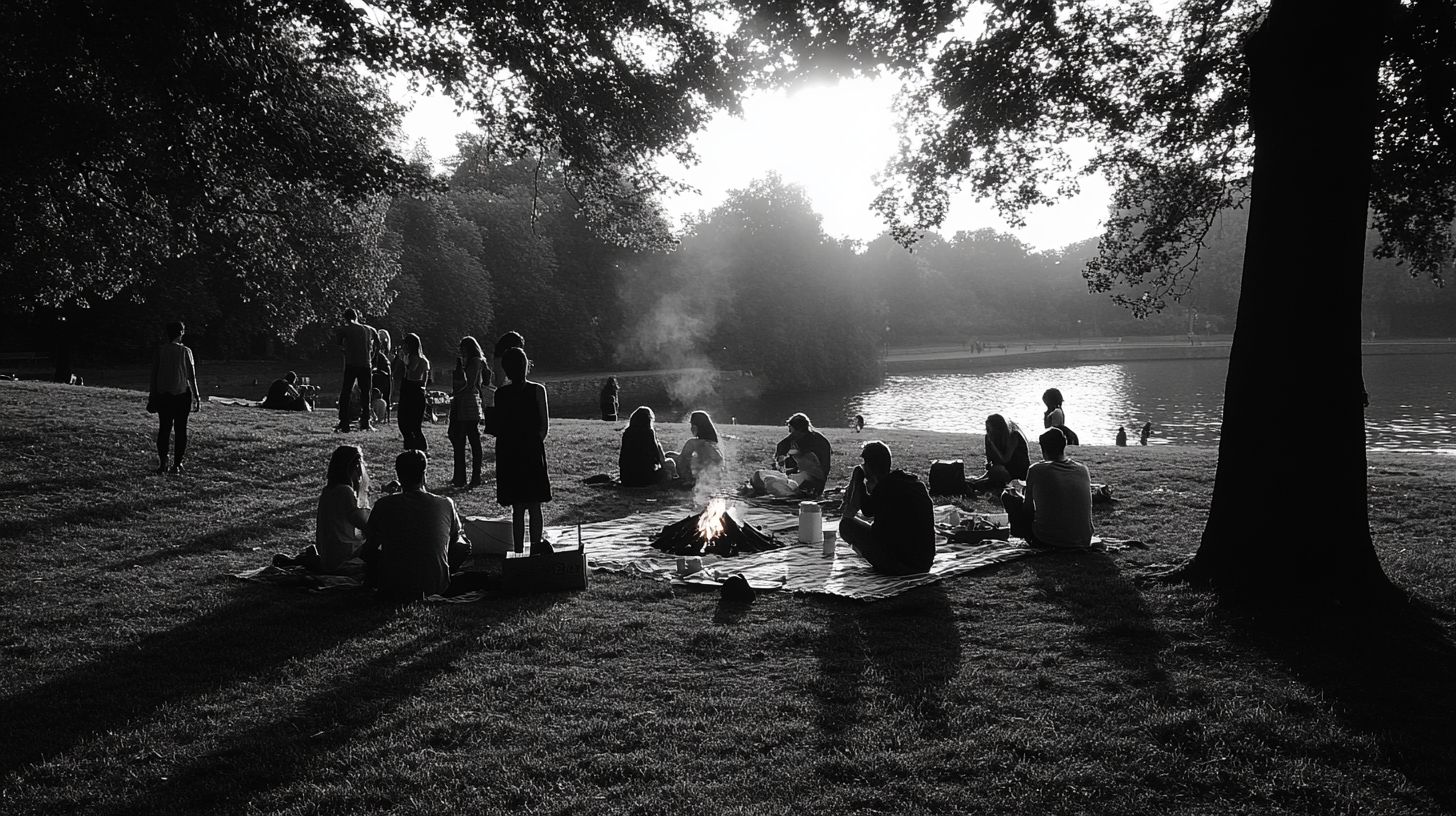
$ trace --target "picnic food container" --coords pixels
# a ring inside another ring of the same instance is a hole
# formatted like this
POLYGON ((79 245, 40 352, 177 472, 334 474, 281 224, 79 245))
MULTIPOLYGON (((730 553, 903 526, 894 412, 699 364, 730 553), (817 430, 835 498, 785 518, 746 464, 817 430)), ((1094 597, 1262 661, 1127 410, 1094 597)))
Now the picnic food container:
POLYGON ((805 501, 799 504, 799 539, 800 543, 820 544, 824 541, 822 508, 815 502, 805 501))

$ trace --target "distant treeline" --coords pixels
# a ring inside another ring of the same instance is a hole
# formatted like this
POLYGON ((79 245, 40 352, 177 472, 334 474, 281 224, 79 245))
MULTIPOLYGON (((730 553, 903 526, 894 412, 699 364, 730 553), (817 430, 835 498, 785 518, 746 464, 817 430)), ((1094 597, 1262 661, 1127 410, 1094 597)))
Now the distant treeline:
MULTIPOLYGON (((557 167, 534 160, 492 157, 481 142, 463 137, 440 192, 382 202, 380 219, 356 219, 357 228, 322 233, 313 255, 340 268, 340 286, 299 290, 294 303, 315 317, 286 338, 273 328, 290 301, 278 293, 235 292, 214 283, 228 280, 212 266, 174 270, 157 286, 71 313, 76 364, 83 366, 145 361, 163 321, 180 318, 189 323, 189 341, 205 356, 215 358, 327 358, 335 353, 333 316, 342 304, 354 305, 398 343, 405 332, 418 333, 438 369, 451 365, 461 336, 475 335, 487 349, 504 330, 522 331, 535 363, 556 371, 622 370, 703 366, 750 371, 780 389, 861 383, 879 376, 881 353, 888 344, 1007 337, 1135 336, 1233 331, 1247 213, 1231 210, 1220 218, 1200 255, 1199 272, 1183 300, 1161 314, 1139 321, 1103 294, 1089 294, 1080 270, 1098 250, 1095 239, 1040 253, 1011 235, 990 230, 925 235, 910 252, 885 235, 865 245, 829 237, 803 190, 772 175, 752 182, 685 225, 674 248, 634 248, 625 233, 620 245, 594 232, 557 167)), ((1456 296, 1371 255, 1366 272, 1366 330, 1383 335, 1456 335, 1456 296)), ((671 231, 660 209, 647 205, 632 233, 665 236, 671 231)), ((20 313, 5 333, 5 347, 20 348, 39 328, 20 313)), ((1312 294, 1318 290, 1318 270, 1309 270, 1312 294)), ((414 162, 427 165, 430 158, 417 150, 414 162)))

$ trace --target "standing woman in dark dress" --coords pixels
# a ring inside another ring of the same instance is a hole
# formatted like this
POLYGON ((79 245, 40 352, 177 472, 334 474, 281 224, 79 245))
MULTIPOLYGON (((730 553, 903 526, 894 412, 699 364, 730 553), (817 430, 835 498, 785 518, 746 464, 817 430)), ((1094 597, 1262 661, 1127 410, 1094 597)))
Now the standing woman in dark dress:
POLYGON ((430 377, 430 360, 422 354, 421 340, 416 333, 408 333, 403 337, 402 352, 395 357, 402 366, 400 396, 398 407, 398 425, 403 437, 403 445, 406 450, 428 451, 428 444, 422 429, 423 420, 426 410, 426 392, 430 377))
POLYGON ((373 355, 371 367, 372 387, 378 389, 385 402, 386 410, 384 421, 388 421, 389 416, 393 413, 394 401, 390 358, 391 342, 391 337, 388 331, 381 329, 377 333, 378 338, 373 355))
POLYGON ((548 432, 549 409, 546 389, 539 383, 527 381, 528 361, 523 348, 506 348, 501 359, 502 368, 510 382, 496 389, 495 400, 498 504, 513 508, 513 538, 516 552, 524 552, 526 513, 530 518, 530 539, 533 552, 551 552, 542 540, 543 530, 542 503, 551 500, 551 487, 543 444, 548 432))

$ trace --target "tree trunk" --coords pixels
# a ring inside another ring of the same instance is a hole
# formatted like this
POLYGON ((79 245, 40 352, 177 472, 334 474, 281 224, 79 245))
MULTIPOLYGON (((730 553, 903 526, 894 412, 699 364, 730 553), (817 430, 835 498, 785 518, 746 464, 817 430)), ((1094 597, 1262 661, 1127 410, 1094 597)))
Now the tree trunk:
POLYGON ((1350 0, 1335 10, 1322 0, 1273 0, 1267 19, 1250 41, 1251 111, 1255 140, 1251 206, 1238 314, 1226 385, 1218 465, 1209 516, 1199 550, 1177 577, 1214 586, 1226 599, 1259 603, 1329 599, 1356 603, 1388 600, 1394 592, 1375 554, 1369 526, 1360 338, 1363 261, 1375 127, 1378 70, 1392 6, 1381 0, 1350 0))

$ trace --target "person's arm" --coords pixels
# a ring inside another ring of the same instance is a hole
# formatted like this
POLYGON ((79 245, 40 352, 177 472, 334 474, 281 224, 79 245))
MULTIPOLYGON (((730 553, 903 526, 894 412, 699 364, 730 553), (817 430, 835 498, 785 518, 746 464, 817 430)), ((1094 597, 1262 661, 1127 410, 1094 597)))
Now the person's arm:
POLYGON ((149 394, 154 395, 158 394, 158 383, 161 360, 161 348, 159 345, 154 356, 154 362, 150 379, 149 394))
POLYGON ((1034 490, 1037 473, 1041 470, 1034 465, 1028 471, 1025 482, 1023 511, 1029 513, 1034 512, 1035 507, 1034 496, 1034 490))
POLYGON ((991 464, 995 465, 1008 466, 1010 458, 1010 453, 1002 452, 1000 448, 996 443, 992 435, 987 434, 985 438, 986 457, 991 464))
POLYGON ((194 409, 200 407, 200 393, 196 379, 196 371, 194 359, 191 349, 184 346, 186 353, 186 361, 187 377, 193 398, 194 409))
POLYGON ((540 428, 540 436, 543 441, 548 436, 549 411, 548 398, 546 390, 542 384, 536 384, 536 398, 539 416, 540 428))

